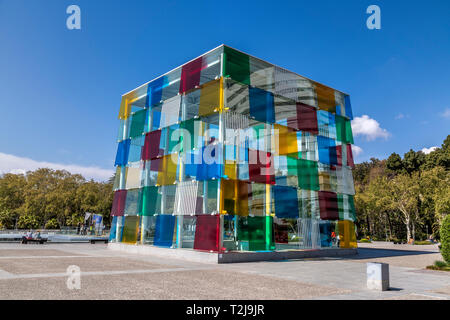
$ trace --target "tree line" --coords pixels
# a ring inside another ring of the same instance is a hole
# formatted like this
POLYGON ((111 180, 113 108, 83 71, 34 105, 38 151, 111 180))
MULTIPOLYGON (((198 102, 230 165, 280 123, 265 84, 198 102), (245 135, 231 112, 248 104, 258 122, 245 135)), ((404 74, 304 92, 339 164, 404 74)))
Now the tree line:
POLYGON ((368 161, 356 165, 353 172, 355 184, 355 205, 357 213, 357 219, 356 223, 359 237, 369 236, 373 238, 393 240, 423 240, 432 235, 435 239, 439 237, 439 228, 446 215, 450 213, 450 134, 444 141, 441 147, 428 154, 418 151, 411 150, 404 154, 403 158, 396 153, 392 153, 387 159, 383 160, 372 158, 368 161))
POLYGON ((72 174, 64 170, 54 170, 46 168, 42 168, 37 170, 29 172, 25 175, 8 173, 0 176, 0 229, 23 229, 34 228, 57 229, 62 227, 75 226, 84 222, 85 211, 103 215, 105 224, 109 224, 113 195, 113 177, 106 182, 87 181, 84 177, 78 174, 72 174))
MULTIPOLYGON (((370 161, 357 164, 353 172, 355 185, 355 206, 357 213, 357 224, 358 237, 369 237, 382 240, 407 240, 414 239, 423 240, 429 235, 439 238, 439 228, 445 216, 450 213, 450 134, 445 140, 441 147, 428 154, 411 150, 402 157, 394 152, 384 161, 372 157, 370 161)), ((110 222, 110 214, 113 198, 113 176, 106 182, 89 181, 79 174, 72 174, 66 171, 43 168, 26 174, 3 174, 0 178, 0 229, 57 228, 76 225, 84 222, 85 212, 102 214, 106 225, 110 222)))

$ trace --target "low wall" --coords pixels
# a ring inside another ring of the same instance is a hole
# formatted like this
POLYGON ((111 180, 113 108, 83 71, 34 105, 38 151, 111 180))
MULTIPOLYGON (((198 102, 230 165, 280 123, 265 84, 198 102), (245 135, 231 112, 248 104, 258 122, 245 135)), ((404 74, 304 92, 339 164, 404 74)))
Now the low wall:
POLYGON ((338 257, 351 255, 355 255, 358 253, 357 249, 347 249, 331 248, 327 249, 293 250, 270 252, 236 252, 214 253, 185 249, 177 249, 163 248, 146 245, 137 245, 121 243, 108 243, 108 249, 136 254, 159 256, 160 257, 180 259, 191 261, 214 264, 247 262, 268 261, 294 259, 314 258, 323 257, 338 257))

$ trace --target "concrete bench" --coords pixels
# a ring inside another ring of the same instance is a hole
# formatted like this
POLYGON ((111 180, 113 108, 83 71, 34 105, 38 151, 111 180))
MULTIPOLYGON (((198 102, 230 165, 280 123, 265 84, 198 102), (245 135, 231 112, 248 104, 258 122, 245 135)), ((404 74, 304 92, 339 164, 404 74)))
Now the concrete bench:
POLYGON ((22 242, 20 243, 24 244, 33 243, 39 244, 43 244, 48 241, 46 240, 48 239, 41 238, 37 239, 29 238, 24 238, 26 237, 22 238, 22 242))
POLYGON ((97 242, 102 242, 107 243, 109 242, 108 239, 90 239, 90 243, 93 244, 95 244, 97 242))

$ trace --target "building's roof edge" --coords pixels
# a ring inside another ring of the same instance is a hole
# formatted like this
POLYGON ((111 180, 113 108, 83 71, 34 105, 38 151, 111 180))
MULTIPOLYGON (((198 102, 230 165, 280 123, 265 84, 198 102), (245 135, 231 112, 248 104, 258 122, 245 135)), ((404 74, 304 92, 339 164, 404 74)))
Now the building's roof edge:
POLYGON ((160 75, 153 79, 133 89, 124 94, 121 95, 124 96, 154 81, 159 78, 160 78, 185 65, 213 51, 218 49, 223 46, 225 45, 223 44, 220 45, 196 57, 190 60, 183 64, 176 67, 165 73, 160 75))
POLYGON ((294 74, 301 77, 313 82, 318 83, 327 87, 332 88, 332 89, 340 92, 346 95, 350 95, 349 94, 343 91, 339 90, 315 80, 309 78, 305 76, 299 74, 293 71, 283 67, 277 65, 268 61, 262 59, 253 55, 247 53, 243 51, 227 45, 223 44, 221 45, 224 46, 225 46, 242 53, 247 55, 253 58, 272 65, 278 68, 285 70, 294 74))
POLYGON ((299 74, 288 69, 277 65, 240 50, 230 46, 222 43, 222 44, 196 57, 190 60, 183 64, 178 66, 163 74, 129 91, 122 95, 123 96, 124 96, 140 88, 145 86, 159 78, 160 78, 185 65, 211 52, 220 48, 221 47, 227 47, 247 55, 253 58, 269 64, 281 69, 285 70, 310 81, 323 85, 346 95, 350 95, 349 94, 343 91, 336 89, 335 88, 314 80, 299 74))

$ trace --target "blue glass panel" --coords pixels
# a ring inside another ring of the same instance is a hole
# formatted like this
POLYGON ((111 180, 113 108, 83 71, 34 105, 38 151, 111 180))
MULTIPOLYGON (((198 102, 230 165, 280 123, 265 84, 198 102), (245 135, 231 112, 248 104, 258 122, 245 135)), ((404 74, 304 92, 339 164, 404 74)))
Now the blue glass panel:
POLYGON ((118 144, 118 147, 115 161, 115 165, 118 166, 122 166, 127 164, 128 162, 128 158, 130 146, 131 139, 127 139, 122 141, 118 144))
POLYGON ((320 231, 320 235, 321 247, 330 247, 332 246, 331 229, 331 225, 330 221, 321 221, 319 225, 320 231))
POLYGON ((146 107, 160 103, 162 99, 162 90, 168 83, 167 77, 163 76, 155 80, 148 85, 147 92, 146 103, 146 107))
POLYGON ((113 216, 112 223, 111 221, 111 226, 109 238, 109 241, 115 240, 116 236, 117 220, 118 217, 117 216, 113 216))
POLYGON ((274 98, 273 94, 264 90, 257 88, 249 87, 249 96, 250 112, 250 116, 254 117, 258 121, 269 123, 275 123, 274 104, 274 98))
POLYGON ((196 156, 198 159, 198 154, 199 154, 198 150, 196 151, 192 151, 186 152, 186 157, 185 172, 186 176, 195 177, 196 177, 197 173, 196 160, 196 156))
POLYGON ((283 186, 287 186, 287 177, 285 176, 277 176, 276 175, 275 180, 276 185, 283 186))
POLYGON ((171 215, 158 215, 156 219, 156 227, 153 245, 157 246, 161 246, 168 247, 172 246, 174 231, 175 220, 175 216, 171 215))
POLYGON ((249 180, 249 168, 248 163, 243 163, 239 164, 238 165, 238 179, 241 180, 249 180))
POLYGON ((345 96, 344 100, 345 104, 345 116, 346 116, 352 120, 353 119, 352 106, 351 108, 350 96, 345 96))
POLYGON ((296 188, 281 186, 273 186, 275 205, 275 213, 278 218, 298 218, 299 214, 297 192, 296 188))
POLYGON ((153 113, 152 123, 152 127, 150 131, 154 131, 160 129, 161 113, 162 112, 154 110, 153 113))
MULTIPOLYGON (((205 159, 205 155, 208 151, 204 152, 206 147, 202 147, 203 160, 202 160, 201 164, 197 164, 196 166, 197 170, 196 175, 196 180, 200 181, 209 180, 213 178, 220 178, 222 175, 223 170, 223 166, 221 163, 217 163, 217 161, 215 161, 211 164, 207 164, 204 159, 205 159)), ((212 157, 219 160, 221 159, 221 155, 217 155, 219 156, 217 158, 215 154, 216 149, 214 149, 210 152, 212 157)), ((220 147, 218 149, 220 152, 220 147)))
POLYGON ((332 139, 325 137, 321 136, 317 136, 318 145, 319 157, 319 162, 326 164, 333 165, 337 165, 337 155, 335 141, 332 139))
POLYGON ((145 138, 144 136, 140 136, 132 139, 131 140, 129 151, 128 162, 133 162, 140 161, 141 159, 142 148, 144 144, 145 138))

